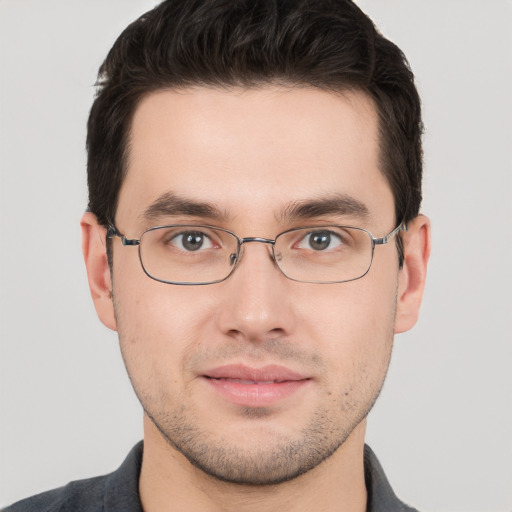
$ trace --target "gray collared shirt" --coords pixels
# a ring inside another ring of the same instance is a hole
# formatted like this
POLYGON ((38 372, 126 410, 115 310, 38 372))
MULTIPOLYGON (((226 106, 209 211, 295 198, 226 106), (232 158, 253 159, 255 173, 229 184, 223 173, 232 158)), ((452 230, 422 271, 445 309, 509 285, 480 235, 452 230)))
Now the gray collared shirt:
MULTIPOLYGON (((18 502, 6 508, 3 512, 143 512, 138 491, 140 470, 142 461, 143 443, 142 440, 132 449, 119 469, 108 475, 72 482, 63 487, 42 493, 18 502)), ((417 510, 406 505, 397 498, 392 489, 376 456, 369 447, 365 445, 364 456, 365 479, 368 493, 368 499, 367 512, 418 512, 417 510)))

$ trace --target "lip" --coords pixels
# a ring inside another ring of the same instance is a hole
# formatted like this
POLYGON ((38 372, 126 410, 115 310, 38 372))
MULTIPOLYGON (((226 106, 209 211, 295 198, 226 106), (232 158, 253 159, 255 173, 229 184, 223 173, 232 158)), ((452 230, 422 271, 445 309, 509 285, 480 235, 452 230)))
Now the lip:
POLYGON ((310 378, 283 366, 275 365, 268 365, 261 368, 254 368, 243 365, 234 364, 218 367, 207 371, 202 377, 211 388, 223 398, 234 404, 249 407, 262 407, 269 406, 293 395, 301 390, 311 382, 310 378))

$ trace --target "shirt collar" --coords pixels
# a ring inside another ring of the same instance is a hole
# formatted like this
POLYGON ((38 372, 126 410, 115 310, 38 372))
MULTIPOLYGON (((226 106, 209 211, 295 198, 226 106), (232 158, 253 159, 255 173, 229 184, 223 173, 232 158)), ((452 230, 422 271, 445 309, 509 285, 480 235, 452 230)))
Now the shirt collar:
MULTIPOLYGON (((143 447, 143 441, 139 441, 130 452, 118 470, 109 475, 107 479, 104 500, 104 512, 143 512, 139 492, 139 479, 142 461, 143 447)), ((377 458, 369 446, 365 445, 364 450, 364 461, 365 481, 368 495, 367 504, 367 512, 417 512, 416 510, 406 505, 398 499, 391 487, 377 458)))

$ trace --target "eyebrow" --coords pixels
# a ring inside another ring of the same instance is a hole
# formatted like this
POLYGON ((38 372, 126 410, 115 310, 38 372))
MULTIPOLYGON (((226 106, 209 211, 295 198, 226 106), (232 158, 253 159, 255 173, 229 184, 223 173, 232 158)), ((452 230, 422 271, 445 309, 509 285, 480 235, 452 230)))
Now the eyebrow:
POLYGON ((369 216, 369 211, 365 204, 358 200, 346 194, 336 194, 328 197, 293 202, 281 211, 278 217, 280 221, 286 222, 321 217, 325 215, 339 215, 355 217, 365 221, 369 216))
MULTIPOLYGON (((335 215, 350 216, 365 220, 369 217, 369 211, 364 203, 346 194, 336 194, 327 197, 301 200, 292 202, 285 207, 276 215, 276 219, 281 222, 290 222, 321 217, 325 215, 335 215)), ((181 216, 200 217, 215 221, 227 221, 230 216, 213 204, 206 202, 185 198, 172 192, 166 192, 160 196, 150 205, 144 211, 140 217, 144 220, 150 221, 163 217, 181 216)))
POLYGON ((214 205, 210 203, 198 201, 182 197, 172 192, 166 192, 160 196, 149 206, 145 209, 141 216, 144 220, 153 220, 160 217, 179 216, 184 216, 201 217, 213 220, 224 220, 229 216, 220 210, 214 205))

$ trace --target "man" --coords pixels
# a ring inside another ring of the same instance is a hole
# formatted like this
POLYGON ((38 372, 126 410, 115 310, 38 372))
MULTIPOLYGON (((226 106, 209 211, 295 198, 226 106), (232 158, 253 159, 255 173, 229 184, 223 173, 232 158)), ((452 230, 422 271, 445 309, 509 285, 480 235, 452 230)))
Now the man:
POLYGON ((379 394, 389 364, 394 333, 409 330, 417 320, 430 248, 428 219, 418 214, 421 198, 421 122, 419 100, 409 68, 399 49, 377 33, 370 20, 350 1, 280 2, 265 1, 219 2, 166 1, 129 26, 114 45, 100 71, 98 95, 91 110, 88 127, 89 211, 82 217, 83 249, 93 300, 101 322, 118 332, 126 369, 144 410, 144 443, 136 446, 118 471, 108 476, 74 483, 19 503, 6 510, 188 510, 412 510, 395 497, 374 454, 364 444, 366 417, 379 394))

